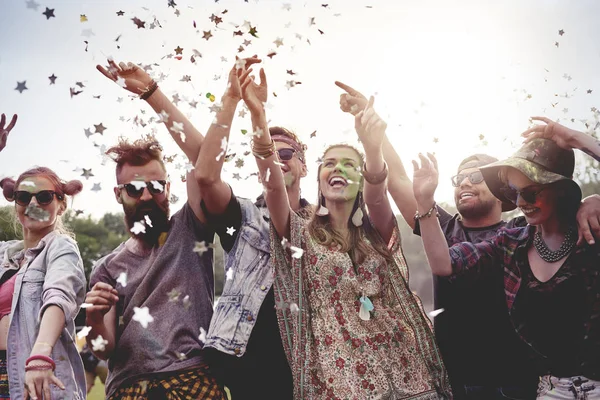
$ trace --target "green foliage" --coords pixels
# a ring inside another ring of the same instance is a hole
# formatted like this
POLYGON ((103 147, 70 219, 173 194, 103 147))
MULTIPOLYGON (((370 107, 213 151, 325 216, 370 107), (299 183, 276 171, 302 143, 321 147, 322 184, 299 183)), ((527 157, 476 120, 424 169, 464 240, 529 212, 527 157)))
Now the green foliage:
POLYGON ((15 217, 14 212, 14 206, 5 206, 0 208, 0 241, 5 241, 12 240, 20 238, 21 234, 20 232, 15 231, 15 225, 13 221, 15 217))

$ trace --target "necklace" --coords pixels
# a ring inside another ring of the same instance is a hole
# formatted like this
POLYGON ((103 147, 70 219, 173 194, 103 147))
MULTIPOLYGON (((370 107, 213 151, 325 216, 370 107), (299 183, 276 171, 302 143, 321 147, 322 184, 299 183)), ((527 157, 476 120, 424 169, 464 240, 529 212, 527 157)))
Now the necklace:
POLYGON ((534 236, 534 246, 539 256, 545 261, 551 263, 555 262, 560 260, 570 253, 574 246, 576 242, 573 228, 570 228, 566 234, 563 242, 558 250, 554 251, 550 250, 547 246, 543 239, 540 231, 537 231, 534 236))

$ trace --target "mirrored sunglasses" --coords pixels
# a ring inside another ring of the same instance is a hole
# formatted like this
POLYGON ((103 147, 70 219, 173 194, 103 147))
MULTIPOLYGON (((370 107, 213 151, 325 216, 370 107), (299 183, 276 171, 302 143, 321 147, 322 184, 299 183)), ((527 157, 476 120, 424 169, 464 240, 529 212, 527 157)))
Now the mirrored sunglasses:
POLYGON ((151 181, 135 181, 125 184, 121 184, 117 185, 118 190, 124 188, 129 196, 136 199, 141 197, 146 187, 151 195, 158 195, 164 193, 167 180, 153 180, 151 181))

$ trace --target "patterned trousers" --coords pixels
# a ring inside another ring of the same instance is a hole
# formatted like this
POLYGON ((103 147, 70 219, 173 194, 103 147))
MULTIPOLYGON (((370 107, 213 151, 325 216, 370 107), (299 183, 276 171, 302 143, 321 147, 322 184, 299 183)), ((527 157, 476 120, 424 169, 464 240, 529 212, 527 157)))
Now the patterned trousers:
POLYGON ((177 372, 175 372, 171 376, 137 381, 127 386, 121 386, 108 400, 221 400, 226 400, 227 398, 224 392, 213 377, 207 374, 209 368, 205 367, 177 372))

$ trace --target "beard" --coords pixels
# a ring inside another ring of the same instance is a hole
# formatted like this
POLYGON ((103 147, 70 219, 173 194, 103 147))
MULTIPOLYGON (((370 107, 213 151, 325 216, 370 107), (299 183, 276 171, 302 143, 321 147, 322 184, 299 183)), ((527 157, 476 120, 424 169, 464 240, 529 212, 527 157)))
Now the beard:
POLYGON ((461 204, 456 199, 457 209, 463 218, 472 219, 476 219, 484 217, 488 215, 492 212, 496 202, 496 201, 492 199, 487 201, 481 201, 481 200, 474 204, 461 204))
POLYGON ((166 197, 162 202, 158 203, 153 199, 149 201, 140 202, 131 207, 124 205, 125 222, 131 236, 142 241, 152 247, 157 244, 161 234, 168 231, 170 227, 170 216, 169 201, 166 197), (134 227, 135 222, 142 222, 145 226, 145 232, 141 232, 135 233, 130 230, 134 227), (146 219, 146 215, 150 219, 151 227, 146 219))

